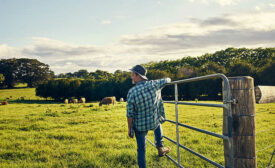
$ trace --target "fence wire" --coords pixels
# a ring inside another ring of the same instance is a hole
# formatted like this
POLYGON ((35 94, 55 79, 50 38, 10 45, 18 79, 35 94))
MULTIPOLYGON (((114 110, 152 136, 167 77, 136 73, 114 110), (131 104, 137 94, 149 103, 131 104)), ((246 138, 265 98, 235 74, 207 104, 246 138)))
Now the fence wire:
POLYGON ((270 145, 268 146, 256 151, 256 152, 260 152, 268 149, 272 147, 275 147, 275 145, 270 145))
POLYGON ((256 134, 264 132, 267 132, 271 130, 274 130, 275 128, 270 128, 272 129, 267 129, 256 132, 256 134))
MULTIPOLYGON (((268 159, 268 161, 264 167, 269 168, 273 167, 273 164, 271 164, 272 161, 274 156, 275 148, 275 144, 271 144, 271 145, 266 146, 256 151, 257 155, 261 152, 262 153, 266 156, 266 158, 268 157, 269 158, 270 156, 270 160, 268 159), (273 151, 269 156, 269 152, 266 150, 272 149, 273 147, 273 151)), ((260 136, 259 134, 263 135, 261 134, 263 133, 272 134, 267 132, 274 131, 275 129, 275 127, 272 128, 270 128, 262 130, 256 132, 256 135, 260 136)), ((256 112, 256 114, 264 113, 268 113, 271 111, 263 111, 259 112, 256 112)))

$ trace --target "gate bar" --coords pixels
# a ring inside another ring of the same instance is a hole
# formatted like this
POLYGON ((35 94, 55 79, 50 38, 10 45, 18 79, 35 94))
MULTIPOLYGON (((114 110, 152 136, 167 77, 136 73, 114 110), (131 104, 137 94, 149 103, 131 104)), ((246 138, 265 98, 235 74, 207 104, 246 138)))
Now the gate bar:
POLYGON ((176 115, 175 113, 176 117, 176 128, 177 140, 176 145, 177 143, 177 155, 178 163, 178 167, 180 167, 180 153, 179 142, 180 144, 179 139, 179 128, 178 113, 178 86, 177 84, 173 85, 175 86, 175 111, 176 115))
MULTIPOLYGON (((175 124, 176 124, 177 138, 177 142, 165 136, 162 136, 177 145, 177 152, 178 162, 174 161, 168 154, 167 157, 168 158, 178 165, 178 167, 182 167, 180 164, 180 156, 179 147, 180 147, 188 151, 206 161, 220 168, 224 168, 223 166, 215 162, 196 152, 180 144, 179 143, 179 134, 178 127, 179 125, 184 127, 198 131, 204 133, 220 138, 224 139, 224 151, 226 147, 226 151, 227 150, 229 154, 228 158, 225 158, 225 166, 229 168, 231 168, 233 163, 232 152, 233 154, 232 143, 232 116, 231 103, 234 103, 234 100, 231 100, 231 93, 228 78, 223 74, 219 73, 217 74, 207 75, 205 76, 197 77, 186 79, 175 81, 165 84, 168 85, 175 85, 175 102, 171 101, 164 101, 164 103, 171 103, 175 104, 176 118, 176 122, 171 122, 175 124), (227 117, 228 123, 227 128, 227 136, 225 136, 226 134, 222 135, 221 135, 197 128, 182 124, 178 122, 178 104, 189 105, 205 106, 216 107, 222 107, 228 116, 227 117), (197 103, 179 102, 178 99, 178 89, 177 84, 182 83, 186 83, 190 82, 203 80, 213 78, 218 77, 222 78, 223 82, 223 104, 217 104, 197 103)), ((155 145, 146 138, 147 141, 150 142, 154 147, 155 145)))
MULTIPOLYGON (((171 157, 167 154, 165 156, 169 159, 174 163, 180 167, 181 168, 185 168, 181 165, 171 157)), ((147 141, 152 145, 155 147, 156 147, 156 145, 150 141, 150 140, 146 138, 146 142, 147 141)))
MULTIPOLYGON (((183 102, 177 102, 177 104, 190 105, 203 106, 216 107, 227 108, 227 106, 223 104, 216 104, 202 103, 197 103, 183 102)), ((175 104, 175 101, 162 101, 165 103, 175 104)))
POLYGON ((181 168, 185 168, 184 167, 172 158, 167 154, 165 156, 172 161, 181 168))
MULTIPOLYGON (((184 83, 198 81, 212 78, 217 77, 219 77, 223 79, 223 80, 227 80, 228 82, 228 80, 224 74, 218 73, 217 74, 205 75, 206 76, 195 77, 187 79, 180 80, 171 82, 166 84, 167 85, 171 85, 173 84, 184 83)), ((228 88, 229 88, 229 84, 228 86, 225 87, 228 88)))
MULTIPOLYGON (((204 160, 216 166, 216 167, 223 168, 225 168, 223 166, 215 162, 200 154, 184 146, 180 144, 179 145, 180 147, 188 151, 204 160)), ((171 139, 166 136, 163 136, 163 137, 172 142, 175 144, 178 144, 173 140, 171 139)))
MULTIPOLYGON (((218 134, 213 132, 208 131, 194 127, 180 123, 177 124, 180 125, 180 126, 188 128, 196 131, 211 135, 222 139, 228 140, 228 137, 223 135, 218 134)), ((164 120, 172 123, 175 124, 176 124, 176 122, 171 120, 166 120, 168 119, 164 120)))

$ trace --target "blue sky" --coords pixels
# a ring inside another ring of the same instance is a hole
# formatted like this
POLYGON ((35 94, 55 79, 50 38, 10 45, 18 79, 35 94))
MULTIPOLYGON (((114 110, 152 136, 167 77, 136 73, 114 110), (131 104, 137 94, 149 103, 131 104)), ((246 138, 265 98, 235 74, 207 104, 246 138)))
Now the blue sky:
POLYGON ((126 70, 136 64, 153 61, 179 59, 185 56, 199 56, 205 53, 212 52, 229 47, 246 47, 250 48, 261 47, 275 47, 275 0, 269 0, 154 0, 77 0, 0 0, 0 58, 35 58, 49 65, 56 73, 76 71, 83 68, 93 72, 97 69, 106 70, 112 72, 117 69, 126 70))

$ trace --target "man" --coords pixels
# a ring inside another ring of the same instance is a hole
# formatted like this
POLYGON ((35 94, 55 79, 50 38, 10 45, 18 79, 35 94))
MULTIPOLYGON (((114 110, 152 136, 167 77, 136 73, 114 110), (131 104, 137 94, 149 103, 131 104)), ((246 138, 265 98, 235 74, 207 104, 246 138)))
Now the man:
POLYGON ((128 130, 128 136, 132 138, 135 131, 136 140, 137 142, 138 164, 140 168, 145 168, 146 166, 145 151, 146 153, 146 137, 148 130, 154 130, 155 140, 158 151, 160 157, 170 152, 170 148, 163 145, 161 123, 165 122, 165 116, 163 104, 161 96, 161 90, 165 85, 172 80, 169 78, 164 78, 164 79, 148 81, 146 75, 147 71, 144 67, 140 65, 136 65, 131 69, 132 73, 131 72, 132 83, 136 85, 129 90, 127 97, 127 108, 128 130))

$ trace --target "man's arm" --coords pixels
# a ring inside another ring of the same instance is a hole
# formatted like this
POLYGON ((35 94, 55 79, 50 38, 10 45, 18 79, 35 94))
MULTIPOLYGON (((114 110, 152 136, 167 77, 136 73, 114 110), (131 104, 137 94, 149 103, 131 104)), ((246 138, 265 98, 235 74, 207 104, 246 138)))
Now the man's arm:
POLYGON ((128 136, 131 138, 133 138, 133 136, 130 136, 134 134, 130 131, 134 131, 131 129, 132 127, 134 115, 134 101, 132 96, 131 93, 128 93, 127 98, 127 113, 128 129, 128 136))
POLYGON ((170 81, 171 83, 171 79, 169 78, 165 78, 157 80, 154 81, 155 83, 156 88, 159 89, 160 89, 165 86, 165 84, 169 83, 170 81))
POLYGON ((132 128, 133 118, 127 118, 128 122, 128 136, 131 138, 133 138, 133 133, 130 132, 134 130, 130 129, 132 128))

